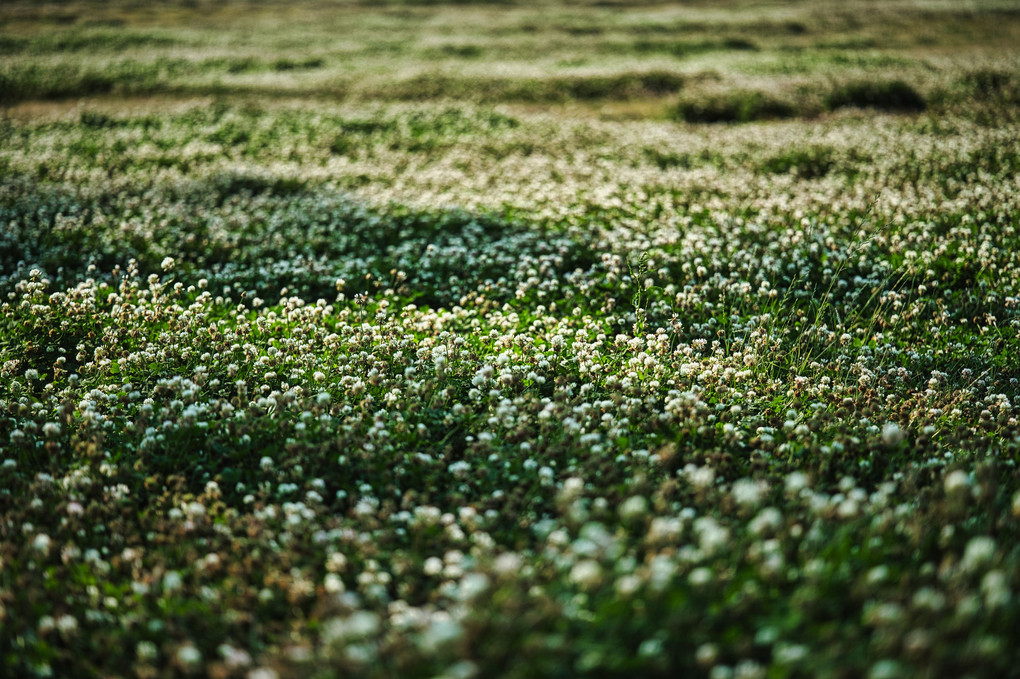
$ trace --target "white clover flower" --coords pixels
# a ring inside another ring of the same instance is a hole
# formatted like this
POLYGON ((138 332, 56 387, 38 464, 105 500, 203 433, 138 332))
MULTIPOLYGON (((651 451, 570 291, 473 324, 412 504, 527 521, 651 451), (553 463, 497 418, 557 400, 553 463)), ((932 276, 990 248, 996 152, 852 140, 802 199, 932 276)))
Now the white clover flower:
POLYGON ((136 655, 141 662, 149 661, 155 659, 158 654, 158 649, 155 643, 148 641, 140 641, 136 647, 136 655))
POLYGON ((252 659, 249 653, 243 649, 239 649, 229 644, 222 644, 216 649, 223 659, 226 666, 232 669, 237 669, 247 667, 251 664, 252 659))
POLYGON ((63 634, 68 635, 75 633, 78 627, 78 621, 73 615, 65 614, 56 619, 56 628, 63 634))
POLYGON ((809 654, 809 649, 805 646, 796 644, 778 643, 773 650, 773 657, 776 663, 780 665, 793 665, 802 662, 809 654))
POLYGON ((485 574, 474 572, 464 574, 459 583, 457 592, 459 600, 466 601, 474 599, 487 590, 489 586, 489 579, 485 574))
POLYGON ((877 626, 896 624, 902 620, 904 615, 902 607, 898 604, 893 602, 881 602, 883 603, 866 604, 863 613, 864 619, 867 624, 877 626))
POLYGON ((497 557, 493 562, 492 570, 499 575, 514 575, 519 571, 523 563, 523 561, 519 555, 513 552, 504 552, 497 557))
POLYGON ((715 553, 727 543, 729 539, 729 531, 715 520, 711 517, 699 517, 694 524, 694 530, 698 534, 700 547, 703 552, 707 555, 711 555, 715 553))
POLYGON ((472 380, 472 384, 476 387, 481 387, 488 383, 492 376, 494 371, 493 367, 491 365, 485 364, 476 373, 472 380))
POLYGON ((175 266, 175 258, 168 256, 163 259, 161 263, 161 267, 164 272, 169 272, 173 270, 175 266))
POLYGON ((648 583, 652 590, 657 591, 662 591, 669 585, 677 571, 677 566, 675 561, 663 554, 659 554, 653 557, 649 565, 648 583))
POLYGON ((701 587, 711 582, 713 577, 711 569, 704 567, 699 567, 690 572, 688 576, 688 580, 690 584, 696 587, 701 587))
POLYGON ((753 660, 743 660, 736 665, 733 674, 733 679, 765 679, 766 675, 766 668, 753 660))
POLYGON ((1012 594, 1008 578, 1005 573, 1000 570, 990 570, 983 578, 981 584, 981 591, 984 596, 986 605, 990 609, 1003 608, 1009 605, 1012 599, 1012 594))
POLYGON ((703 643, 696 648, 695 659, 698 664, 703 667, 709 667, 715 665, 718 659, 719 653, 719 649, 717 645, 713 643, 703 643))
POLYGON ((860 504, 854 497, 848 497, 839 502, 836 509, 837 514, 840 518, 849 519, 857 516, 860 510, 860 504))
POLYGON ((592 559, 585 559, 575 564, 571 570, 568 578, 574 583, 586 589, 590 589, 598 586, 602 580, 602 570, 598 562, 592 559))
POLYGON ((698 489, 707 489, 715 482, 715 473, 713 469, 709 467, 699 467, 689 463, 682 471, 691 485, 698 489))
POLYGON ((749 506, 754 506, 759 504, 767 488, 764 482, 752 480, 753 479, 742 478, 734 482, 731 492, 734 500, 740 505, 749 506))
POLYGON ((776 530, 782 525, 783 517, 781 512, 777 509, 773 507, 766 507, 759 512, 756 516, 749 524, 749 529, 752 534, 757 535, 762 535, 776 530))
POLYGON ((946 606, 946 597, 941 593, 929 587, 923 587, 914 593, 912 600, 913 607, 920 610, 925 610, 933 612, 939 612, 946 606))
POLYGON ((866 580, 869 585, 875 585, 887 581, 889 574, 889 570, 887 566, 883 565, 879 565, 870 569, 866 577, 866 580))
POLYGON ((672 541, 678 539, 682 533, 683 529, 683 524, 682 520, 676 517, 670 517, 656 516, 651 520, 648 531, 648 539, 653 542, 663 542, 672 541))
POLYGON ((883 425, 881 432, 882 443, 887 446, 892 447, 899 445, 905 439, 905 433, 899 425, 893 422, 888 422, 883 425))
POLYGON ((457 641, 463 634, 464 630, 461 624, 448 616, 433 615, 428 625, 419 638, 419 646, 428 653, 433 653, 442 647, 457 641))
POLYGON ((734 679, 734 672, 732 668, 726 665, 714 665, 709 673, 709 679, 734 679))
POLYGON ((334 594, 343 592, 345 588, 343 581, 335 572, 329 572, 324 579, 324 588, 327 593, 334 594))
POLYGON ((618 510, 621 520, 627 523, 639 520, 647 514, 649 507, 646 497, 634 495, 630 497, 622 503, 618 510))
POLYGON ((476 664, 468 660, 460 660, 447 667, 441 675, 442 679, 473 679, 478 675, 479 669, 476 664))
POLYGON ((162 582, 162 587, 165 592, 172 592, 181 588, 183 584, 183 580, 180 574, 176 571, 168 571, 163 575, 162 582))
POLYGON ((957 469, 949 473, 943 481, 944 489, 947 495, 953 495, 965 492, 971 487, 971 481, 969 475, 962 470, 957 469))
POLYGON ((638 657, 656 657, 662 654, 663 650, 663 642, 661 639, 653 638, 644 640, 639 647, 638 652, 638 657))
POLYGON ((641 578, 631 572, 618 578, 615 584, 615 588, 618 594, 622 596, 627 597, 631 595, 639 589, 642 583, 641 578))
POLYGON ((49 552, 52 542, 51 538, 46 534, 40 533, 35 536, 32 542, 32 548, 36 551, 44 553, 44 554, 49 552))
POLYGON ((186 516, 193 519, 204 517, 206 513, 206 509, 204 505, 196 500, 182 505, 181 509, 186 516))
POLYGON ((379 630, 381 626, 381 621, 378 615, 370 611, 356 611, 347 618, 344 622, 344 637, 348 639, 359 639, 374 636, 379 630))
POLYGON ((964 555, 961 561, 960 566, 964 571, 973 572, 992 561, 996 553, 997 545, 994 539, 988 536, 976 536, 969 541, 965 549, 964 555))
POLYGON ((190 643, 187 643, 179 647, 175 655, 178 662, 185 666, 190 666, 197 665, 202 659, 202 655, 197 647, 190 643))
POLYGON ((272 668, 263 666, 255 668, 249 671, 246 676, 246 679, 280 679, 278 672, 272 668))
POLYGON ((867 679, 897 679, 905 676, 902 666, 894 660, 884 659, 874 663, 869 670, 867 675, 867 679))
POLYGON ((326 563, 326 569, 330 572, 338 572, 344 570, 346 567, 348 562, 346 556, 340 552, 333 552, 328 556, 326 563))

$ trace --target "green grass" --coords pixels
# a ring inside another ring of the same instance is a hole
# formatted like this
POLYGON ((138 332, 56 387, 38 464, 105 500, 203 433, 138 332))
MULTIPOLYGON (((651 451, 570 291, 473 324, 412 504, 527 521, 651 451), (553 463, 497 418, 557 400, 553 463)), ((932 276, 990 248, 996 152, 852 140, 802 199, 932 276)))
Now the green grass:
POLYGON ((10 676, 273 677, 777 677, 1006 676, 1017 664, 1020 513, 1020 301, 1016 13, 1007 4, 803 6, 736 2, 688 4, 307 2, 5 4, 0 11, 0 543, 0 665, 10 676))

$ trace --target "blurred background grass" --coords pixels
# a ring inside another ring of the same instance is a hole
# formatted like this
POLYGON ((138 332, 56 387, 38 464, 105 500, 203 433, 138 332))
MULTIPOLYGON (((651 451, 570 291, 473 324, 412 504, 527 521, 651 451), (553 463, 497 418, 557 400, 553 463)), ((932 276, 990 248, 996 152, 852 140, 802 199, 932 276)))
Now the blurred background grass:
POLYGON ((432 2, 427 0, 162 2, 79 1, 48 3, 8 0, 0 5, 0 106, 14 113, 39 111, 38 102, 90 101, 111 106, 136 97, 298 98, 379 101, 455 100, 541 108, 564 107, 609 117, 670 118, 692 122, 729 122, 817 116, 848 107, 909 112, 927 110, 976 111, 989 121, 1015 118, 1020 95, 1020 7, 1015 2, 930 0, 779 2, 634 3, 581 0, 558 2, 432 2))

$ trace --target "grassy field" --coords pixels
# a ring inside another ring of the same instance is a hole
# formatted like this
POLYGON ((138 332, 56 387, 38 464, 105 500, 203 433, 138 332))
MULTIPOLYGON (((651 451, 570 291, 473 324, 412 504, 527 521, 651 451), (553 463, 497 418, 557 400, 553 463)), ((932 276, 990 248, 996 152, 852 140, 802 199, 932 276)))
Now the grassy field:
POLYGON ((1014 2, 918 0, 827 2, 352 2, 6 2, 0 11, 0 676, 281 678, 300 677, 710 677, 714 679, 1004 677, 1020 665, 1020 425, 1020 135, 1020 14, 1014 2))

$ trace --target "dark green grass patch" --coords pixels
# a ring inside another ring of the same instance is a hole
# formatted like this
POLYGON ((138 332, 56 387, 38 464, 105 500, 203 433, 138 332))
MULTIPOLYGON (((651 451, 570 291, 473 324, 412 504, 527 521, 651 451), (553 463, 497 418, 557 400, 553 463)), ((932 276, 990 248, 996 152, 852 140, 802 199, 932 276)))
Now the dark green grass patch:
POLYGON ((872 158, 862 151, 853 150, 849 152, 842 152, 830 146, 816 145, 808 147, 796 148, 767 158, 758 166, 759 172, 777 174, 793 174, 804 179, 818 179, 829 175, 834 172, 839 172, 850 178, 854 178, 863 171, 867 171, 868 164, 872 162, 872 158))
POLYGON ((682 59, 714 52, 751 52, 756 51, 760 48, 752 39, 735 36, 720 40, 693 40, 679 41, 664 39, 646 39, 638 40, 632 43, 624 43, 618 46, 620 50, 632 51, 642 54, 668 54, 682 59))
POLYGON ((749 90, 730 90, 718 93, 704 94, 690 98, 682 98, 676 107, 675 114, 679 120, 694 123, 738 123, 789 118, 795 117, 801 113, 793 103, 764 92, 749 90))
POLYGON ((923 112, 927 107, 926 99, 918 90, 902 80, 853 81, 836 87, 825 99, 826 106, 832 110, 849 107, 866 108, 897 112, 923 112))
POLYGON ((681 90, 686 78, 681 74, 668 71, 651 71, 643 73, 626 73, 602 76, 556 76, 545 78, 485 78, 453 77, 436 74, 428 74, 390 85, 367 90, 369 96, 406 100, 461 99, 491 103, 502 101, 537 103, 561 103, 569 101, 625 100, 672 95, 681 90))
POLYGON ((180 36, 167 32, 149 32, 127 31, 108 28, 75 28, 77 29, 52 31, 34 35, 22 35, 0 34, 0 54, 15 56, 26 56, 48 53, 87 53, 104 52, 113 53, 131 50, 157 50, 184 47, 188 42, 180 36))
POLYGON ((426 154, 440 152, 473 135, 498 136, 500 132, 518 127, 520 123, 513 117, 490 110, 483 110, 469 114, 457 108, 451 107, 437 113, 414 113, 398 117, 384 117, 369 119, 345 119, 338 121, 339 132, 328 145, 331 154, 356 156, 373 154, 377 145, 390 149, 426 154))

